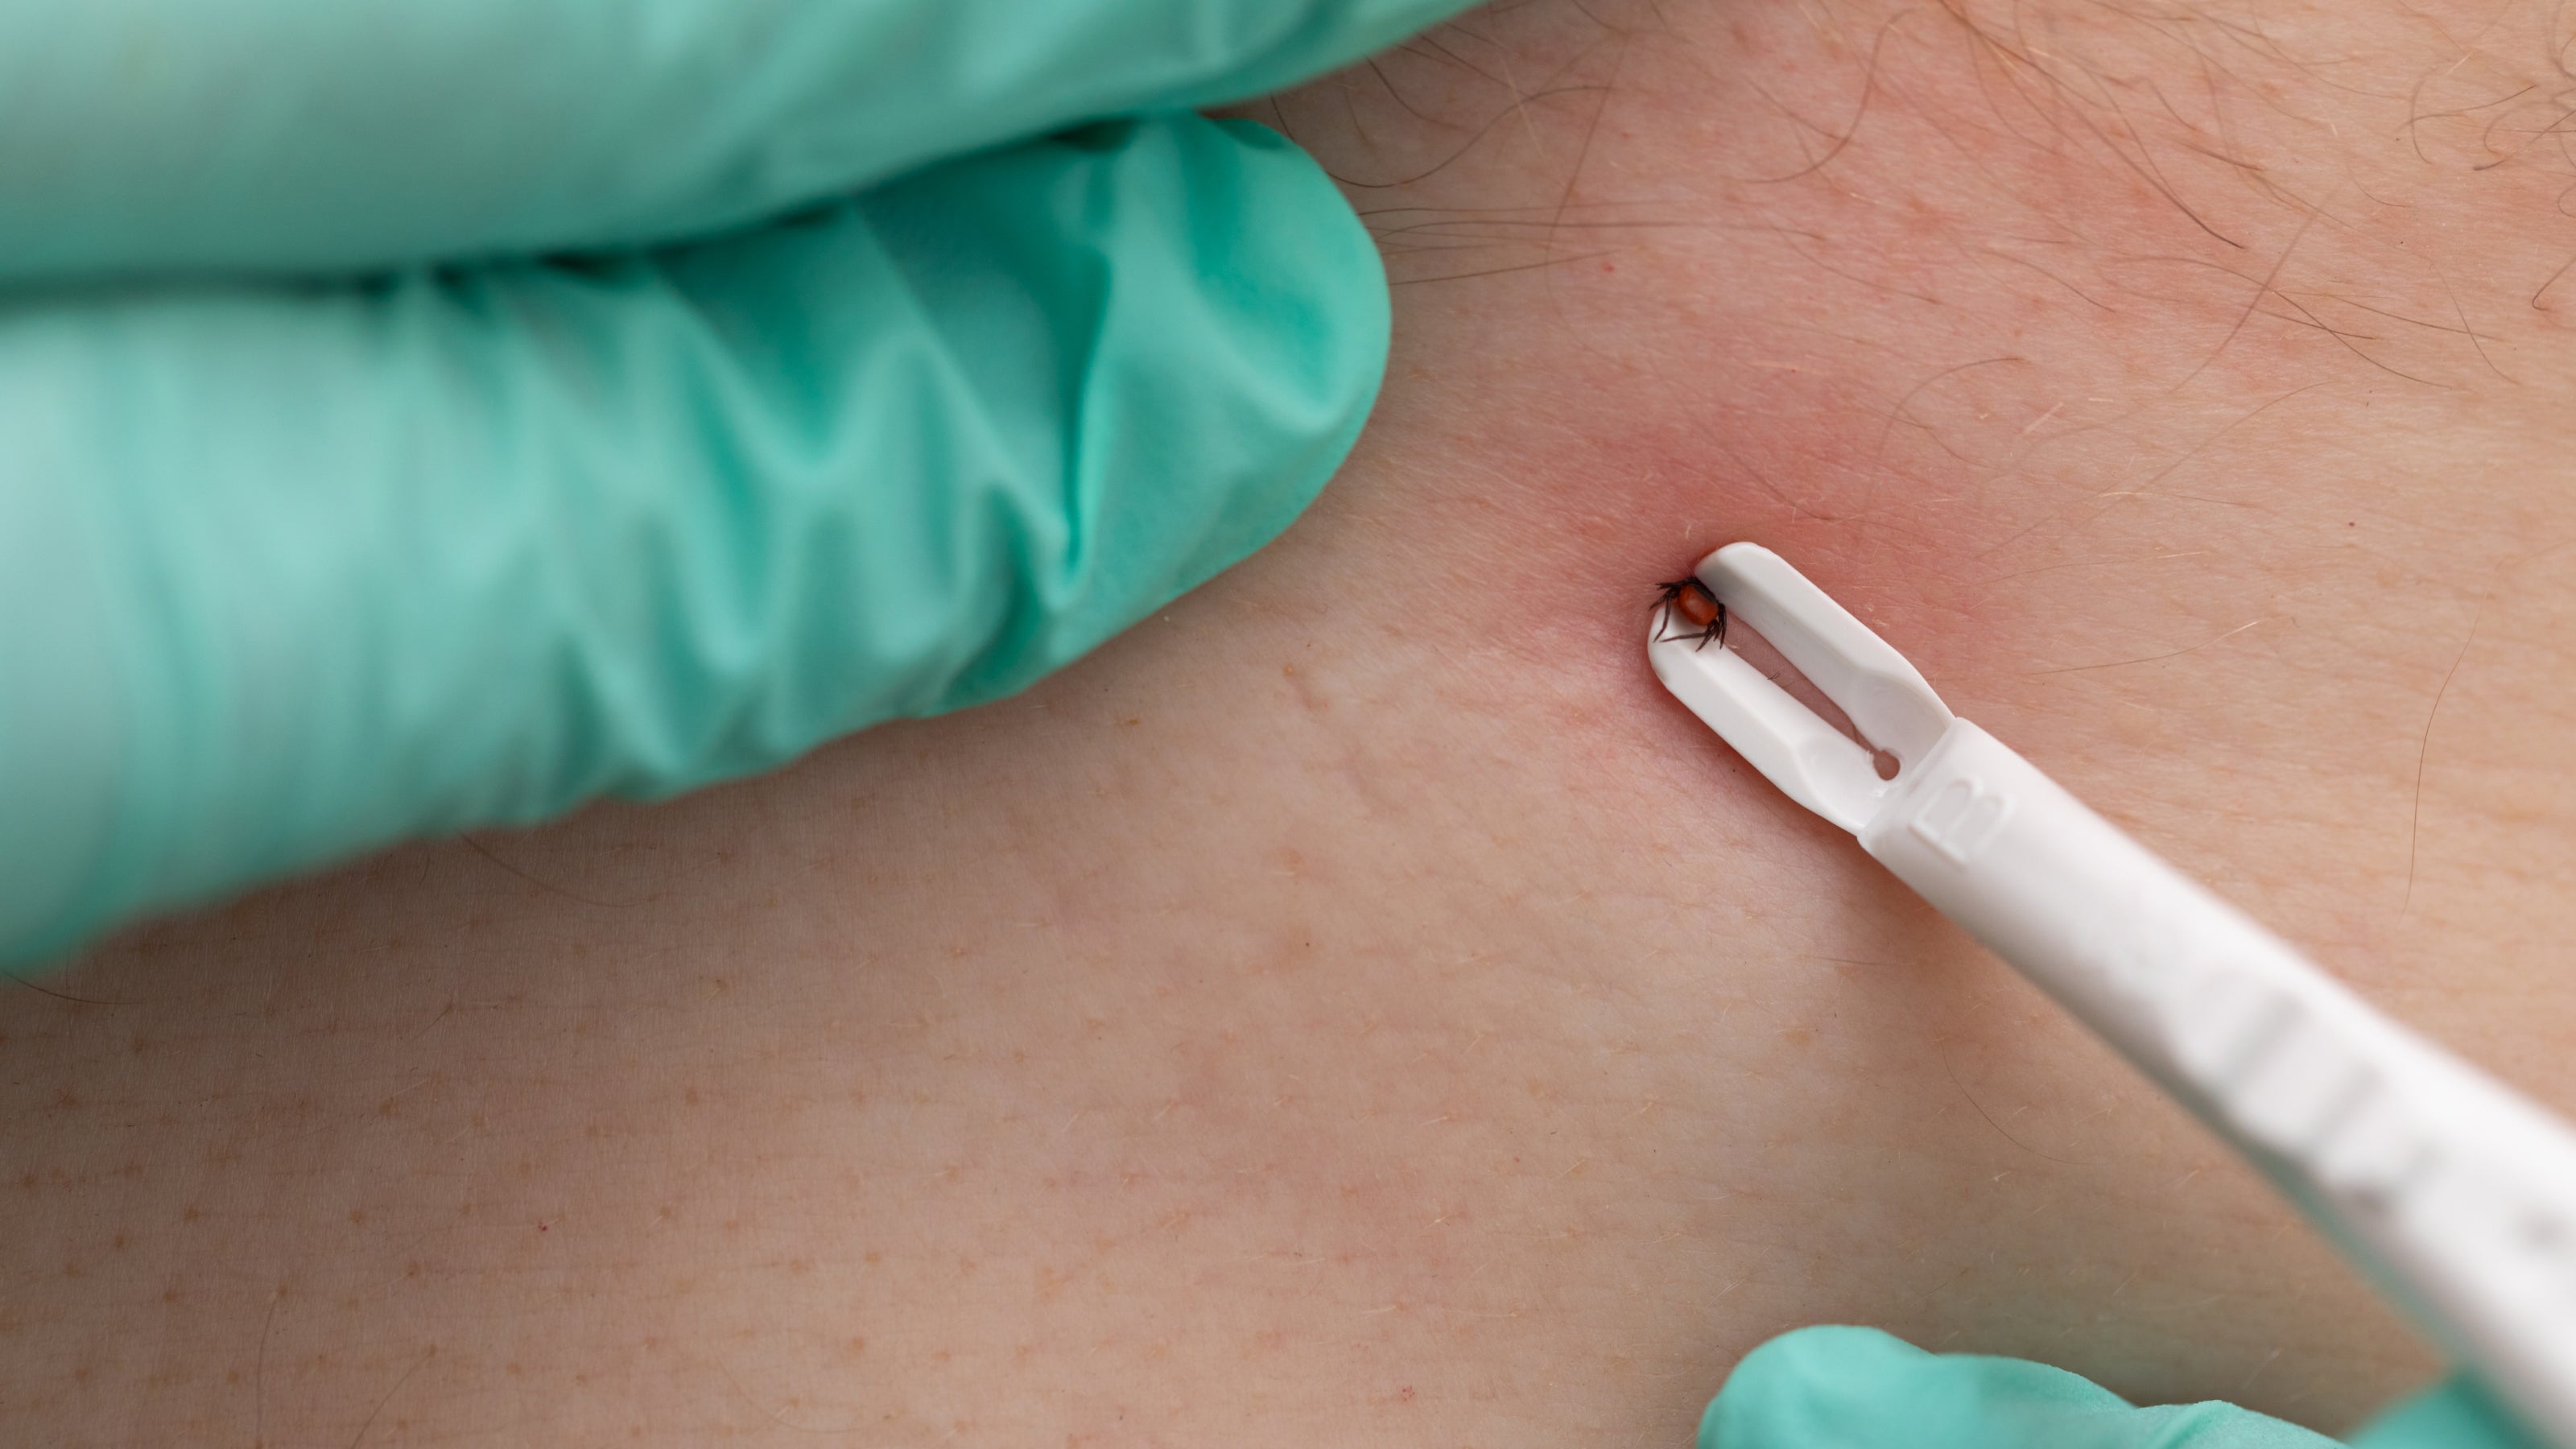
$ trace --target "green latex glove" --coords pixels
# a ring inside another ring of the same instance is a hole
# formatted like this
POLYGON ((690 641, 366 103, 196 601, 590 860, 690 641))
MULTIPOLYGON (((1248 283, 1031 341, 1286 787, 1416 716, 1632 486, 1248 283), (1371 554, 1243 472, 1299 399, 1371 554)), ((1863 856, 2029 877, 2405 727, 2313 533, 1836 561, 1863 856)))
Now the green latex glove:
MULTIPOLYGON (((1982 1356, 1930 1354, 1872 1329, 1822 1326, 1793 1332, 1762 1345, 1738 1365, 1702 1419, 1699 1449, 2335 1449, 2335 1440, 2222 1402, 2140 1408, 2074 1374, 2030 1362, 1982 1356)), ((2354 1449, 2539 1449, 2515 1431, 2474 1385, 2462 1379, 2399 1408, 2353 1438, 2354 1449)))
POLYGON ((543 818, 603 792, 652 797, 771 765, 871 721, 947 710, 1018 690, 1255 548, 1296 516, 1347 451, 1375 394, 1388 330, 1385 284, 1368 235, 1313 163, 1265 129, 1186 113, 1343 64, 1463 5, 1459 0, 113 0, 0 4, 0 642, 0 960, 58 954, 116 920, 413 835, 543 818))

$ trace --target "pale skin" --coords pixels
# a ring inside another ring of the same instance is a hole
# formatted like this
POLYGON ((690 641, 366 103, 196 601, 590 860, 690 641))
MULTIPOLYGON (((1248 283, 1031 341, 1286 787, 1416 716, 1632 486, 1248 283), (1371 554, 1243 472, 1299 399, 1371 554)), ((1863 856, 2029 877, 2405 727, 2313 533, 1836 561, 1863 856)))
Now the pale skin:
POLYGON ((1659 695, 1639 649, 1654 584, 1739 536, 1780 548, 1909 653, 1953 705, 2395 1012, 2557 1106, 2576 1107, 2576 1011, 2558 946, 2576 926, 2576 800, 2563 745, 2576 710, 2576 345, 2564 15, 2522 3, 2161 5, 1528 0, 1249 113, 1286 126, 1354 186, 1397 278, 1397 350, 1379 417, 1343 477, 1280 543, 1030 695, 962 716, 874 731, 771 778, 534 831, 417 847, 121 939, 0 1004, 0 1419, 42 1444, 1677 1444, 1744 1350, 1806 1322, 1869 1322, 1928 1346, 2045 1358, 2145 1401, 2222 1397, 2333 1430, 2436 1372, 2436 1361, 2254 1178, 2122 1065, 1659 695))

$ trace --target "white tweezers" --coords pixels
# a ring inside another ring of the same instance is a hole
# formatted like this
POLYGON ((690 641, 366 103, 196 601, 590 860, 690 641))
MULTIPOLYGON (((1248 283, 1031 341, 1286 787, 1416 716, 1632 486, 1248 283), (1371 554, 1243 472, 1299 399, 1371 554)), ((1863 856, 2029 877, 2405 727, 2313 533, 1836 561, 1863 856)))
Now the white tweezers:
POLYGON ((2549 1444, 2576 1449, 2576 1134, 2559 1118, 2375 1010, 2268 931, 2139 845, 1978 726, 1954 716, 1908 660, 1772 551, 1737 542, 1702 559, 1695 575, 1732 616, 1765 638, 1899 767, 1881 780, 1871 751, 1839 732, 1739 655, 1659 608, 1647 648, 1653 670, 1673 694, 1793 800, 1856 836, 1868 854, 2092 1028, 2244 1154, 2549 1444))

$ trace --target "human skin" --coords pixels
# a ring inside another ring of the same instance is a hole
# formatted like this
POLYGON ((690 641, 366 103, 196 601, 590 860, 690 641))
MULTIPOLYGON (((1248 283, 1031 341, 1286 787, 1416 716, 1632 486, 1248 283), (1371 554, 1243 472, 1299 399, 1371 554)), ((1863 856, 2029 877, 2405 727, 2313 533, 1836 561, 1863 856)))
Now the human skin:
POLYGON ((1949 702, 2388 1008, 2555 1105, 2576 1107, 2576 1008, 2553 949, 2571 930, 2576 505, 2565 482, 2576 395, 2560 22, 2542 5, 1528 0, 1249 113, 1289 129, 1352 186, 1396 278, 1396 356, 1369 436, 1313 512, 1272 548, 1023 698, 845 741, 773 777, 523 833, 420 846, 125 937, 0 1002, 0 1423, 41 1444, 911 1443, 1549 1446, 1678 1443, 1737 1356, 1789 1326, 1859 1321, 1934 1347, 2044 1358, 2145 1401, 2222 1397, 2332 1430, 2435 1372, 2435 1361, 2247 1170, 2033 992, 1734 758, 1654 687, 1640 652, 1653 584, 1736 537, 1777 547, 1909 653, 1949 702))

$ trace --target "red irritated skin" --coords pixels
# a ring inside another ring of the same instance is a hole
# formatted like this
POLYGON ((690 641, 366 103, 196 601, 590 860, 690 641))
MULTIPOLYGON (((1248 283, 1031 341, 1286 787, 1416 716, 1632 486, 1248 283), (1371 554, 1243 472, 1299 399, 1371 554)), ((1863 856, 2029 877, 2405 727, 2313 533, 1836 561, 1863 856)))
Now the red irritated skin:
MULTIPOLYGON (((1990 5, 1940 4, 1537 5, 1493 10, 1381 60, 1364 75, 1259 110, 1325 156, 1379 232, 1399 287, 1398 362, 1369 457, 1405 480, 1364 505, 1450 542, 1401 575, 1432 588, 1510 556, 1514 627, 1487 638, 1554 672, 1585 670, 1577 711, 1625 691, 1637 712, 1658 710, 1650 679, 1617 658, 1647 576, 1669 578, 1720 542, 1753 537, 1782 551, 1912 657, 1956 708, 2023 742, 2060 730, 2059 760, 2112 803, 2195 795, 2232 814, 2229 856, 2285 860, 2311 851, 2319 823, 2341 828, 2331 936, 2384 940, 2421 869, 2427 726, 2447 680, 2510 607, 2544 640, 2572 520, 2557 458, 2576 377, 2576 238, 2558 210, 2576 175, 2560 143, 2552 21, 2521 9, 2257 5, 2146 13, 2090 4, 1990 5)), ((2554 641, 2511 696, 2524 708, 2558 696, 2536 683, 2554 641)), ((1668 707, 1676 749, 1699 743, 1668 707)))
POLYGON ((2549 1101, 2576 1106, 2576 1008, 2563 971, 2576 874, 2576 509, 2563 18, 2543 4, 2036 0, 1516 0, 1251 113, 1293 132, 1348 184, 1396 278, 1396 349, 1379 414, 1344 476, 1279 544, 1026 697, 845 742, 779 777, 533 832, 413 850, 123 940, 0 1008, 0 1421, 29 1443, 864 1443, 1526 1445, 1679 1443, 1737 1356, 1800 1323, 1870 1322, 1932 1347, 2043 1357, 2145 1400, 2219 1397, 2337 1429, 2435 1364, 2255 1178, 2041 1000, 1740 762, 1654 685, 1641 646, 1663 582, 1738 537, 1774 546, 1913 659, 1948 702, 2385 1005, 2549 1101))
MULTIPOLYGON (((2031 611, 2062 612, 2032 577, 2135 547, 2243 551, 2247 500, 2208 485, 2261 479, 2276 460, 2362 449, 2352 423, 2369 414, 2368 461, 2409 442, 2454 465, 2439 428, 2536 422, 2564 393, 2576 353, 2546 287, 2572 250, 2546 223, 2573 175, 2528 95, 2507 101, 2546 36, 2506 18, 2464 53, 2422 14, 2366 25, 2345 6, 2149 19, 2098 6, 1951 5, 1506 8, 1381 61, 1369 75, 1263 112, 1326 156, 1381 233, 1402 295, 1403 339, 1381 442, 1420 436, 1486 463, 1409 494, 1420 506, 1465 509, 1525 554, 1531 536, 1552 546, 1517 588, 1588 590, 1646 548, 1680 560, 1736 535, 1765 538, 1866 613, 1900 602, 1973 652, 2013 645, 2031 611)), ((2266 505, 2262 539, 2286 550, 2356 541, 2316 530, 2458 519, 2406 515, 2392 461, 2335 470, 2356 476, 2309 517, 2266 505)), ((1545 606, 1523 603, 1541 623, 1583 612, 1545 606)), ((2118 595, 2127 583, 2089 579, 2085 593, 2118 595)))

